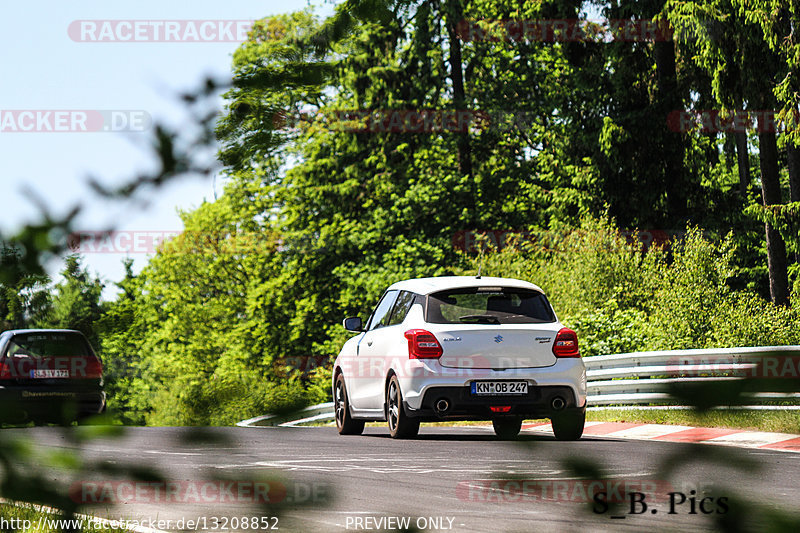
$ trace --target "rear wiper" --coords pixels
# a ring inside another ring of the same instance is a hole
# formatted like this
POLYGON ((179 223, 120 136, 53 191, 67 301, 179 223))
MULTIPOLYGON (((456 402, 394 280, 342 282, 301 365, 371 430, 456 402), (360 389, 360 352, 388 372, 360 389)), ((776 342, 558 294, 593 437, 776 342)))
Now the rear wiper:
POLYGON ((474 320, 478 322, 482 322, 492 324, 501 324, 497 316, 491 315, 479 315, 468 315, 460 316, 458 320, 465 321, 469 321, 474 320))

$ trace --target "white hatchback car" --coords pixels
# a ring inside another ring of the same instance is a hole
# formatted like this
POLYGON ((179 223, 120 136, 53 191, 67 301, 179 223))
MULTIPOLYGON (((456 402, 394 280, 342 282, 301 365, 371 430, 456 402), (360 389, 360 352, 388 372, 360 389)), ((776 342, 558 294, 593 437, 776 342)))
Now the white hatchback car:
POLYGON ((361 434, 366 421, 387 421, 393 438, 413 437, 418 433, 420 422, 451 420, 491 420, 498 437, 508 439, 518 436, 523 419, 551 418, 554 435, 560 440, 577 440, 583 433, 586 404, 586 374, 575 333, 560 323, 542 290, 535 285, 521 280, 485 277, 440 277, 408 280, 393 284, 385 292, 365 324, 358 318, 345 318, 344 328, 360 334, 346 341, 334 364, 332 382, 337 427, 340 434, 361 434))

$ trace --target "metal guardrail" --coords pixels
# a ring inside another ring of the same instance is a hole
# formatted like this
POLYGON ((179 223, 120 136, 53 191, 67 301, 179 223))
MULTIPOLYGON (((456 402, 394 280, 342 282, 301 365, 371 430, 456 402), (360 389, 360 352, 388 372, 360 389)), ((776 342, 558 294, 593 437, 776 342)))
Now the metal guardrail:
MULTIPOLYGON (((771 346, 767 347, 752 347, 641 352, 588 357, 583 359, 587 369, 587 388, 589 405, 676 404, 676 400, 667 392, 677 385, 686 386, 728 382, 743 380, 747 377, 797 379, 800 383, 800 346, 771 346)), ((800 399, 800 392, 754 392, 741 395, 752 405, 767 402, 783 401, 797 403, 800 399)))
MULTIPOLYGON (((751 347, 640 352, 587 357, 583 359, 587 369, 588 407, 616 405, 624 406, 653 405, 675 406, 678 402, 668 391, 675 385, 732 382, 763 370, 768 378, 771 371, 776 378, 795 378, 800 385, 800 346, 772 346, 768 347, 751 347)), ((267 426, 294 426, 311 422, 334 420, 333 403, 329 402, 309 407, 287 415, 265 415, 242 421, 235 425, 242 427, 267 426)), ((782 407, 759 405, 767 402, 789 402, 797 405, 785 405, 785 409, 798 409, 800 405, 800 392, 758 392, 743 395, 750 404, 736 407, 758 409, 782 407)))
POLYGON ((241 427, 278 426, 288 427, 316 421, 325 421, 334 419, 334 402, 329 402, 308 407, 304 409, 283 415, 274 415, 272 414, 260 416, 239 422, 235 425, 241 427))

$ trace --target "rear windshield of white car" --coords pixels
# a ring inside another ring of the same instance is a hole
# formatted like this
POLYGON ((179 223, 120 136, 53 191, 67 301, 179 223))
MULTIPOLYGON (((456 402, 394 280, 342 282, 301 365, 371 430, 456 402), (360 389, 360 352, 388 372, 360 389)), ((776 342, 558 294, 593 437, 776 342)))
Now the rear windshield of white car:
POLYGON ((555 315, 545 295, 537 291, 517 288, 489 287, 454 289, 435 293, 428 296, 425 321, 430 323, 451 324, 516 324, 547 323, 555 321, 555 315))

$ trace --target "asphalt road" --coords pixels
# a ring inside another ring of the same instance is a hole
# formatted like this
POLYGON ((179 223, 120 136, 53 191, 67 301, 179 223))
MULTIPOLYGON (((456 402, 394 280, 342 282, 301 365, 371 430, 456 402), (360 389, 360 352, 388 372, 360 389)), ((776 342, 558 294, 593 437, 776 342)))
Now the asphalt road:
POLYGON ((55 485, 70 487, 73 499, 100 502, 83 510, 101 516, 138 520, 157 529, 213 531, 237 530, 264 531, 277 525, 280 531, 393 531, 407 524, 431 531, 484 532, 507 531, 689 531, 710 529, 718 518, 760 529, 764 519, 752 507, 793 511, 800 496, 800 454, 671 443, 594 438, 564 443, 547 436, 527 435, 517 442, 498 442, 489 428, 423 427, 417 440, 393 441, 385 428, 369 428, 359 437, 339 437, 334 428, 211 428, 200 434, 189 428, 128 428, 121 437, 93 439, 79 445, 60 428, 48 427, 3 430, 3 439, 19 437, 34 443, 38 451, 24 468, 41 468, 55 485), (71 472, 48 467, 44 458, 54 451, 73 451, 85 460, 85 469, 71 472), (155 469, 164 477, 162 482, 131 481, 132 477, 116 472, 130 465, 155 469), (605 509, 591 498, 604 490, 610 499, 623 499, 621 507, 605 509), (630 500, 640 498, 643 493, 647 509, 635 502, 632 515, 630 500), (260 497, 271 501, 266 507, 251 504, 260 497), (576 469, 586 480, 577 482, 576 469), (670 515, 671 497, 675 513, 670 515))

